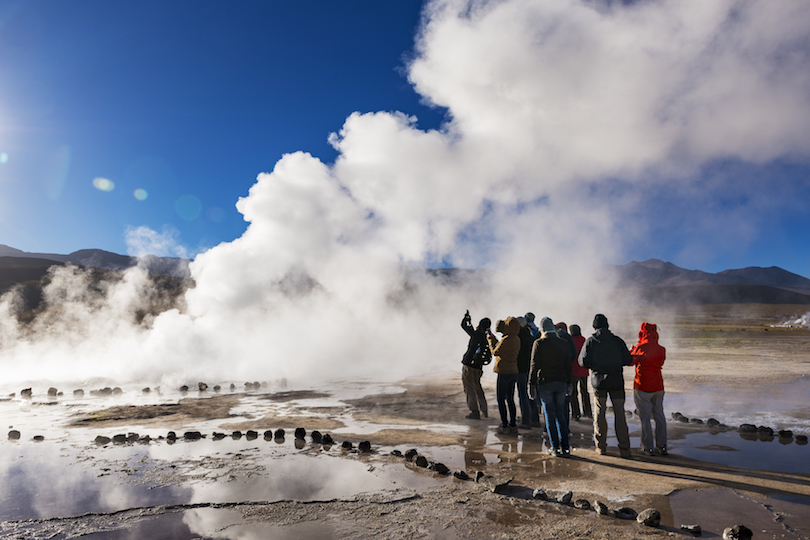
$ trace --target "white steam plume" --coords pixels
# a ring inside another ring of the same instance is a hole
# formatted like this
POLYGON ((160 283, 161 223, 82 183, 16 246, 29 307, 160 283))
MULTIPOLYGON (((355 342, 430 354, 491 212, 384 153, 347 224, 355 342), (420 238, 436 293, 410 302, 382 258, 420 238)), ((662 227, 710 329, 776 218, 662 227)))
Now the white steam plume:
MULTIPOLYGON (((530 311, 587 327, 595 311, 616 312, 624 307, 605 303, 612 284, 597 271, 601 263, 619 261, 629 245, 645 245, 674 201, 698 215, 712 209, 713 220, 699 221, 692 232, 711 245, 753 213, 712 207, 703 195, 731 189, 743 195, 766 196, 756 181, 701 175, 704 166, 724 160, 761 164, 784 157, 804 161, 810 152, 810 7, 804 3, 656 1, 624 5, 611 2, 556 0, 439 0, 427 3, 408 77, 424 100, 446 108, 450 119, 440 131, 420 131, 414 120, 398 113, 352 114, 331 141, 340 154, 333 166, 302 152, 284 156, 270 173, 264 173, 237 207, 250 224, 244 236, 199 255, 190 268, 197 286, 186 294, 187 312, 172 310, 156 318, 151 329, 108 323, 98 339, 64 340, 57 330, 84 336, 64 320, 51 329, 62 356, 113 377, 154 376, 259 380, 285 377, 297 382, 326 378, 395 377, 456 368, 466 340, 458 325, 464 310, 495 319, 530 311), (466 268, 487 267, 494 271, 449 290, 414 269, 442 263, 466 268), (100 360, 114 350, 111 364, 100 360)), ((42 354, 47 342, 18 334, 17 342, 4 340, 4 365, 31 349, 42 354)))

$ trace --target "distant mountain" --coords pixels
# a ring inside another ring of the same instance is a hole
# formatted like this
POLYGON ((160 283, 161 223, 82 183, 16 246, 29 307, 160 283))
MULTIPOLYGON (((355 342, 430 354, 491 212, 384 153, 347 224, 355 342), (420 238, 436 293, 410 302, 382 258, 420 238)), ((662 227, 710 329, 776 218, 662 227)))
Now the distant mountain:
POLYGON ((777 267, 762 268, 756 267, 722 271, 714 274, 696 270, 688 270, 657 259, 651 259, 643 262, 634 261, 625 265, 607 267, 615 275, 620 288, 635 289, 642 301, 659 305, 686 304, 720 304, 743 303, 793 304, 810 304, 810 280, 777 267))
POLYGON ((83 249, 66 255, 43 253, 31 253, 0 244, 0 257, 9 257, 45 260, 107 270, 121 271, 135 265, 140 261, 150 274, 186 278, 190 276, 189 267, 190 259, 166 257, 159 257, 152 255, 139 258, 121 255, 98 249, 83 249))
POLYGON ((618 274, 620 285, 625 287, 644 286, 675 286, 709 284, 732 284, 763 285, 781 288, 810 294, 810 279, 792 273, 777 267, 762 268, 758 267, 751 267, 733 270, 727 270, 714 274, 696 270, 687 270, 670 263, 655 259, 651 259, 643 262, 634 261, 622 266, 612 266, 613 271, 618 274))

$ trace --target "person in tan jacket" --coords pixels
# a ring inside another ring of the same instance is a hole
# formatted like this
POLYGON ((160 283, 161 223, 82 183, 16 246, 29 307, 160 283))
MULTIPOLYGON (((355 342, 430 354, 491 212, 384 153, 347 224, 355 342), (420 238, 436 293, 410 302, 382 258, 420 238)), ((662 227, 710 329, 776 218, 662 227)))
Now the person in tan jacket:
POLYGON ((502 334, 503 338, 499 340, 490 333, 487 338, 494 360, 494 372, 497 373, 496 396, 502 425, 498 428, 498 433, 517 433, 516 420, 516 410, 514 395, 518 377, 517 359, 520 348, 520 342, 519 333, 520 325, 516 318, 508 317, 505 321, 499 320, 496 324, 496 331, 502 334))

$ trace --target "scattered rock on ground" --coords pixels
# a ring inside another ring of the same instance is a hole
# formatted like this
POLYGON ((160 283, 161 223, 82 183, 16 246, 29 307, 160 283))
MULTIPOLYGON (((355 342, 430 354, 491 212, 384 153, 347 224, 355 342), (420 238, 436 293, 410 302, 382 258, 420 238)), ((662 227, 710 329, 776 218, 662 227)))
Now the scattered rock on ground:
POLYGON ((725 529, 722 536, 724 540, 751 540, 753 536, 753 532, 749 528, 744 525, 735 525, 725 529))
POLYGON ((656 509, 652 508, 648 508, 639 513, 636 519, 640 524, 651 527, 657 527, 660 525, 661 517, 660 511, 656 509))

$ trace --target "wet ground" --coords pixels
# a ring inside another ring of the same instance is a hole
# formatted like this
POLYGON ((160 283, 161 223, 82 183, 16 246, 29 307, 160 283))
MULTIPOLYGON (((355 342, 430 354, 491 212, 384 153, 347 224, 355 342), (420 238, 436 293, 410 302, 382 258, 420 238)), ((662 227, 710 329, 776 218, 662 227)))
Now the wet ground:
MULTIPOLYGON (((129 388, 120 397, 16 397, 0 402, 0 411, 10 430, 20 430, 20 440, 0 440, 0 535, 18 538, 258 538, 391 537, 486 538, 556 529, 561 539, 590 527, 597 537, 610 530, 618 537, 637 535, 639 525, 531 497, 535 488, 547 489, 552 499, 572 490, 575 499, 602 500, 610 507, 658 508, 663 515, 661 532, 681 533, 680 524, 699 523, 708 537, 737 522, 756 524, 764 538, 807 538, 810 527, 810 446, 791 440, 743 437, 738 431, 717 432, 700 425, 670 423, 669 457, 622 459, 594 454, 589 422, 571 422, 573 455, 570 459, 550 458, 541 428, 498 436, 496 419, 463 420, 464 404, 456 374, 434 384, 411 381, 390 385, 374 383, 301 390, 266 388, 251 392, 144 395, 129 388), (515 478, 502 492, 492 493, 471 481, 429 471, 390 453, 410 449, 453 470, 515 478), (137 433, 142 442, 96 444, 96 438, 137 433), (313 429, 332 436, 335 444, 325 446, 312 441, 313 429), (193 441, 182 439, 186 431, 199 431, 205 438, 193 441), (293 430, 304 425, 308 436, 296 440, 293 430), (358 452, 359 442, 370 441, 372 452, 358 452), (284 428, 284 439, 264 435, 284 428), (462 508, 465 519, 447 526, 462 508), (173 443, 166 438, 171 429, 180 437, 173 443)), ((639 446, 637 417, 629 418, 634 447, 639 446)), ((674 393, 668 403, 678 405, 684 398, 674 393)))

